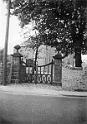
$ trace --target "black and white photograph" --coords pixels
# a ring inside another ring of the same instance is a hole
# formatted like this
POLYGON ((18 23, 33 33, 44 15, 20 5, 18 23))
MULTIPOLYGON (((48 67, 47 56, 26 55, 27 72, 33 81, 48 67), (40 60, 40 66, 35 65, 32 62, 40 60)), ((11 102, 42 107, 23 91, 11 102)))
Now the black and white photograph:
POLYGON ((87 124, 87 0, 0 0, 0 124, 87 124))

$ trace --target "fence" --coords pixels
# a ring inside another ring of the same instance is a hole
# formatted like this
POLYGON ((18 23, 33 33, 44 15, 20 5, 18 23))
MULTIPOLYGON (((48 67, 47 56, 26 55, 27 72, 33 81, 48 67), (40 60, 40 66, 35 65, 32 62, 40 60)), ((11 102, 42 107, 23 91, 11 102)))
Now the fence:
POLYGON ((53 61, 51 63, 44 65, 38 66, 36 67, 36 71, 35 71, 33 75, 33 73, 32 69, 33 71, 33 67, 27 67, 26 70, 27 70, 26 73, 27 71, 26 76, 26 81, 28 82, 41 83, 47 83, 52 84, 53 80, 53 61))
POLYGON ((32 71, 34 70, 34 66, 30 67, 28 67, 26 63, 22 62, 21 56, 20 53, 16 53, 12 55, 12 60, 10 64, 8 66, 8 76, 7 74, 8 79, 8 83, 18 83, 27 82, 31 83, 29 82, 33 83, 31 82, 38 83, 46 83, 60 85, 61 87, 62 83, 62 60, 59 56, 59 54, 57 57, 57 54, 54 58, 54 62, 52 59, 52 62, 48 64, 39 66, 36 67, 36 71, 32 71))

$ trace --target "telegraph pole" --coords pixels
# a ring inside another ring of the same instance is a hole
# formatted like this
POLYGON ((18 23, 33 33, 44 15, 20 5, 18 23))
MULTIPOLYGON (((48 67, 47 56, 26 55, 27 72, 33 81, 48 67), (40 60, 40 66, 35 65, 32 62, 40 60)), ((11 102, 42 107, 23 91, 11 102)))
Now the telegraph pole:
POLYGON ((3 85, 6 85, 7 83, 7 58, 8 44, 9 31, 9 27, 10 15, 10 4, 11 0, 8 0, 7 3, 7 19, 6 30, 5 43, 4 49, 3 60, 3 85))

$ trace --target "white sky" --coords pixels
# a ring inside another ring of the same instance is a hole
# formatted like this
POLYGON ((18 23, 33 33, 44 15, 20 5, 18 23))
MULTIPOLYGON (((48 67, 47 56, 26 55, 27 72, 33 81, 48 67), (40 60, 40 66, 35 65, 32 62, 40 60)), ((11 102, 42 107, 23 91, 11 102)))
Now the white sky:
MULTIPOLYGON (((18 44, 22 43, 23 39, 22 30, 19 25, 19 21, 18 21, 17 17, 12 16, 11 18, 10 16, 10 23, 9 32, 8 47, 8 52, 10 55, 13 51, 13 47, 18 44)), ((7 12, 6 5, 4 2, 3 4, 3 0, 0 0, 0 48, 4 48, 5 37, 6 31, 6 18, 7 20, 6 15, 7 12)), ((33 29, 31 27, 33 26, 28 27, 30 26, 27 27, 30 28, 31 31, 33 29)))
MULTIPOLYGON (((13 49, 13 47, 17 44, 19 44, 21 39, 20 34, 21 30, 19 26, 18 25, 19 22, 18 21, 16 17, 11 17, 10 20, 9 34, 9 38, 8 42, 9 40, 8 44, 9 42, 8 47, 8 53, 12 53, 13 49)), ((0 0, 0 48, 4 48, 5 37, 6 31, 6 18, 7 20, 6 15, 7 11, 5 3, 4 4, 2 0, 0 0)))

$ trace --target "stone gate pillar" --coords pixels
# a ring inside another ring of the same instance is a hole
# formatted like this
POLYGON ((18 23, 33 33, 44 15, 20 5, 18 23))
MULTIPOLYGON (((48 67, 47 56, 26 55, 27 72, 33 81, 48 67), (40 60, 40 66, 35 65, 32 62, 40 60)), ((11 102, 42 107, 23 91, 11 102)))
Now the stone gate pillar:
POLYGON ((4 64, 0 63, 0 84, 4 83, 3 82, 3 65, 4 64))
POLYGON ((62 86, 62 57, 60 53, 58 53, 53 57, 54 59, 54 71, 53 80, 54 84, 61 86, 62 86))
POLYGON ((16 53, 15 53, 11 56, 13 56, 12 63, 13 63, 12 66, 13 64, 12 69, 12 79, 11 77, 12 83, 19 83, 20 82, 20 78, 21 66, 21 59, 22 55, 18 52, 16 53))

